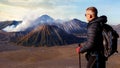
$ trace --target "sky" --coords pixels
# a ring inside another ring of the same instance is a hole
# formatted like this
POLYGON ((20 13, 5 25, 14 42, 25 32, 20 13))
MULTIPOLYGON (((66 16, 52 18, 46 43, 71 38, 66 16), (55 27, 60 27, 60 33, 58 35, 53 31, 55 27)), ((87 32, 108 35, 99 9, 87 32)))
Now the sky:
POLYGON ((45 14, 46 14, 54 18, 55 19, 71 19, 76 18, 83 21, 86 21, 85 16, 85 11, 87 7, 93 6, 97 8, 98 10, 98 14, 99 12, 98 16, 105 15, 108 17, 108 24, 115 25, 119 24, 120 22, 120 0, 113 0, 115 1, 111 0, 0 0, 0 21, 13 20, 23 20, 29 17, 29 19, 33 19, 45 14))

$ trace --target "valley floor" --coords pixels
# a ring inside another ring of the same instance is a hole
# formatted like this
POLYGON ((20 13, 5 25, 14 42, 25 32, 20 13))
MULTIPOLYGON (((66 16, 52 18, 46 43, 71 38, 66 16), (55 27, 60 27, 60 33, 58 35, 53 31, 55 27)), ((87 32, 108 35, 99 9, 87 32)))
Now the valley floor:
MULTIPOLYGON (((64 46, 60 46, 48 47, 29 47, 17 46, 14 44, 9 43, 4 41, 0 41, 0 68, 79 68, 78 63, 78 54, 76 54, 75 49, 77 46, 76 44, 64 46)), ((110 58, 108 62, 107 60, 107 68, 120 68, 120 53, 117 53, 119 54, 116 54, 111 57, 110 58)), ((82 64, 82 68, 85 68, 86 64, 86 61, 84 57, 84 55, 83 53, 81 59, 82 64)), ((119 52, 120 52, 120 46, 119 48, 119 52)))

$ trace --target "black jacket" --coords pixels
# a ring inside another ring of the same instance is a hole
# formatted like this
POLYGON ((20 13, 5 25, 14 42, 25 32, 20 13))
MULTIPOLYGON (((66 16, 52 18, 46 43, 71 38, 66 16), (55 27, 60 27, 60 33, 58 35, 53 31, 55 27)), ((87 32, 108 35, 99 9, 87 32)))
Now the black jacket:
POLYGON ((102 39, 103 41, 102 34, 102 28, 101 24, 108 22, 107 21, 107 17, 105 16, 100 16, 102 17, 98 17, 89 22, 88 25, 87 30, 88 28, 87 33, 87 41, 83 44, 81 49, 80 50, 81 53, 87 52, 95 54, 93 53, 98 52, 104 51, 103 50, 103 45, 102 47, 103 43, 102 39))

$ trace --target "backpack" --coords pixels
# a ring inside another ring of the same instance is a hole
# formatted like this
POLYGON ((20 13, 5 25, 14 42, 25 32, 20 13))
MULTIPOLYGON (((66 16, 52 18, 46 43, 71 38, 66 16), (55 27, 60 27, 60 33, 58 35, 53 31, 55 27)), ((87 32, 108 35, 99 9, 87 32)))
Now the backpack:
POLYGON ((118 54, 117 48, 117 44, 119 36, 118 34, 110 25, 106 24, 102 24, 102 28, 103 30, 102 31, 103 41, 104 55, 106 58, 110 57, 112 55, 117 52, 118 54))

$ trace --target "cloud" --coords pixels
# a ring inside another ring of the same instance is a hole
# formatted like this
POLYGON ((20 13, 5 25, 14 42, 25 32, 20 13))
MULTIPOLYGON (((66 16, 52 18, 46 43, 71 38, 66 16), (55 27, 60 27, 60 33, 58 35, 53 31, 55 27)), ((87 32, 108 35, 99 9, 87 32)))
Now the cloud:
POLYGON ((14 6, 24 7, 29 8, 41 8, 39 7, 44 8, 50 9, 48 8, 53 8, 53 5, 51 1, 49 0, 1 0, 0 3, 9 5, 14 6))
POLYGON ((0 3, 9 5, 13 6, 17 6, 29 8, 43 8, 50 9, 48 8, 52 9, 50 8, 56 8, 58 6, 65 6, 66 5, 67 6, 72 5, 76 3, 84 2, 86 0, 62 0, 64 1, 58 0, 0 0, 0 3))
POLYGON ((75 13, 79 13, 75 11, 78 10, 76 5, 73 5, 70 3, 77 2, 77 0, 68 0, 70 1, 66 0, 62 1, 58 0, 36 0, 38 1, 32 0, 1 0, 0 3, 1 1, 2 8, 0 8, 0 11, 5 12, 1 14, 3 15, 7 18, 14 18, 12 19, 20 18, 21 20, 22 16, 24 18, 23 16, 33 14, 31 15, 36 14, 34 15, 38 14, 39 16, 43 14, 47 14, 54 17, 54 18, 58 18, 59 17, 63 19, 66 18, 72 17, 73 14, 73 17, 75 13))
POLYGON ((22 20, 22 19, 26 14, 27 12, 28 14, 29 10, 24 8, 20 7, 11 6, 3 4, 0 4, 0 8, 1 6, 0 11, 0 20, 22 20))

